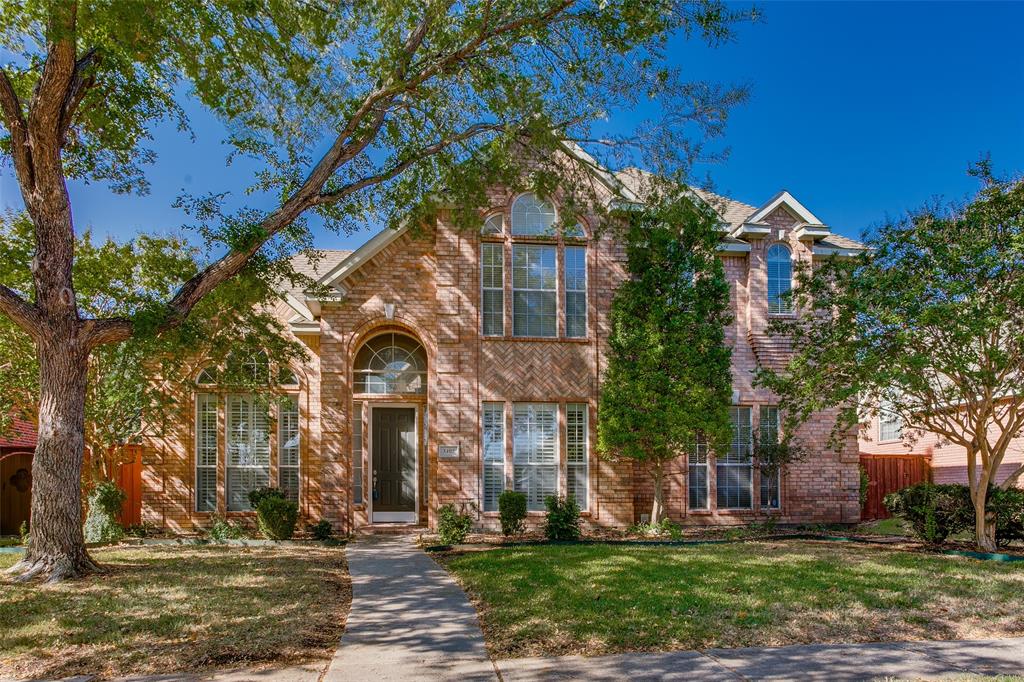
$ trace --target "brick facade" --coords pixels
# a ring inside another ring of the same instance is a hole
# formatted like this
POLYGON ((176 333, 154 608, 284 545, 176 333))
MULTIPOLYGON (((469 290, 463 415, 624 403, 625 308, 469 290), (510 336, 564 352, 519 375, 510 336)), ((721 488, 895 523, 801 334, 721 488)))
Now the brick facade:
MULTIPOLYGON (((516 338, 512 337, 511 237, 486 237, 504 250, 504 337, 486 337, 481 334, 481 235, 455 229, 443 211, 433 224, 407 230, 334 285, 345 294, 319 303, 319 333, 299 334, 310 350, 310 361, 301 370, 299 394, 301 434, 301 513, 305 520, 327 519, 343 533, 370 523, 371 466, 366 435, 372 406, 401 404, 417 408, 417 498, 419 523, 435 526, 437 507, 447 503, 481 509, 483 473, 481 412, 483 402, 504 402, 506 451, 512 452, 512 405, 519 402, 558 404, 560 489, 564 491, 566 463, 565 424, 567 403, 588 405, 589 487, 587 523, 618 528, 632 523, 649 510, 650 478, 630 463, 600 459, 595 449, 599 383, 607 347, 610 299, 625 275, 624 251, 608 234, 587 242, 587 336, 565 339, 565 311, 559 279, 558 338, 516 338), (428 356, 426 395, 382 396, 354 395, 353 360, 363 342, 390 330, 418 340, 428 356), (363 501, 354 499, 354 464, 361 456, 363 501), (439 446, 458 446, 457 457, 439 459, 439 446), (353 452, 353 429, 362 426, 362 452, 353 452)), ((797 218, 782 206, 766 218, 772 233, 749 241, 749 251, 722 252, 736 319, 726 332, 733 354, 734 404, 752 407, 755 430, 759 406, 773 404, 772 395, 751 385, 758 362, 775 362, 787 350, 765 334, 768 321, 765 252, 772 243, 784 242, 800 260, 812 259, 812 241, 796 239, 797 218)), ((782 473, 780 509, 769 512, 781 522, 854 522, 859 519, 857 435, 851 433, 839 453, 825 447, 833 416, 821 415, 806 425, 800 438, 812 449, 813 458, 790 466, 782 473)), ((195 398, 183 390, 181 408, 169 431, 146 444, 143 476, 143 520, 181 533, 209 524, 214 514, 195 512, 195 398)), ((755 466, 752 510, 717 510, 715 502, 715 466, 709 466, 711 482, 710 509, 699 512, 687 511, 686 457, 678 459, 667 479, 667 507, 672 519, 691 524, 745 523, 765 516, 757 502, 759 483, 755 466)), ((221 400, 219 420, 218 514, 225 514, 224 411, 221 400)), ((492 203, 509 224, 512 195, 495 190, 492 203)), ((481 526, 497 527, 496 513, 478 513, 481 526)), ((277 444, 271 439, 271 481, 276 481, 277 444)))

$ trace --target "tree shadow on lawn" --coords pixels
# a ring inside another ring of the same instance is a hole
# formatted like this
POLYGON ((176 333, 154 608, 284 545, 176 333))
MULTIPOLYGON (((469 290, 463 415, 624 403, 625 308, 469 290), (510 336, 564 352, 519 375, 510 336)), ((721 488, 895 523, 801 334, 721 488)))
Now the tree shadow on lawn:
POLYGON ((615 653, 623 651, 778 645, 796 643, 958 638, 973 635, 1008 636, 1024 632, 1021 609, 1024 575, 1022 568, 872 548, 807 543, 752 543, 675 548, 594 546, 527 547, 452 558, 448 562, 478 603, 491 651, 499 656, 615 653))
POLYGON ((343 550, 315 548, 149 548, 96 551, 96 556, 108 572, 60 585, 3 585, 0 605, 0 649, 8 655, 0 664, 0 673, 52 677, 88 673, 107 676, 192 670, 266 662, 292 663, 328 657, 341 635, 352 595, 343 550))

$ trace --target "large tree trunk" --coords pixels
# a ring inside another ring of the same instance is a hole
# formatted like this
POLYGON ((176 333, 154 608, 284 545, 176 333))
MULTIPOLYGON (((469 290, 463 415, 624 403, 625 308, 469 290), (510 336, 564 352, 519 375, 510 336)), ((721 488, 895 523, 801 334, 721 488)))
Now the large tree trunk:
POLYGON ((651 473, 653 479, 654 491, 651 518, 651 524, 658 524, 662 521, 665 514, 664 495, 663 487, 664 481, 664 467, 661 461, 652 464, 651 473))
POLYGON ((84 409, 88 355, 73 334, 52 336, 39 342, 40 388, 38 439, 32 467, 33 483, 31 511, 30 542, 24 559, 12 568, 10 572, 20 574, 19 580, 27 580, 39 576, 54 581, 80 576, 98 569, 87 553, 84 542, 81 513, 81 478, 84 442, 84 409))
POLYGON ((975 531, 976 543, 979 549, 988 552, 993 552, 997 550, 995 534, 995 522, 994 515, 989 513, 986 509, 987 503, 987 484, 983 486, 979 485, 977 491, 972 490, 972 499, 975 516, 975 531))

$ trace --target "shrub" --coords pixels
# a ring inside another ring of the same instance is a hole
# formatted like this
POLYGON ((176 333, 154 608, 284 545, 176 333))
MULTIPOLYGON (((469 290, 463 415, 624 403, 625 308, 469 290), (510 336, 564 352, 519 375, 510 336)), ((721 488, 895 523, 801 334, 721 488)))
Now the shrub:
POLYGON ((957 533, 971 527, 974 518, 969 489, 962 485, 939 485, 923 482, 886 495, 883 503, 891 513, 908 521, 916 534, 923 541, 935 544, 943 542, 949 535, 957 533))
POLYGON ((859 465, 859 499, 860 507, 863 508, 867 501, 869 489, 870 480, 867 469, 863 465, 859 465))
POLYGON ((230 521, 222 517, 216 516, 210 528, 205 531, 208 539, 214 542, 221 542, 232 539, 241 539, 247 536, 245 528, 230 521))
POLYGON ((19 528, 19 532, 21 544, 25 546, 29 545, 30 537, 30 530, 29 523, 27 520, 22 522, 19 528))
POLYGON ((120 513, 126 495, 113 481, 102 481, 95 486, 88 496, 88 510, 83 530, 85 541, 89 543, 96 543, 115 542, 120 540, 125 533, 116 520, 116 515, 120 513))
POLYGON ((573 497, 550 496, 545 499, 545 505, 547 509, 547 518, 545 526, 546 537, 550 540, 558 540, 563 541, 579 539, 581 534, 580 523, 580 508, 573 497))
POLYGON ((259 531, 269 540, 287 540, 293 537, 298 518, 298 506, 295 502, 287 500, 283 496, 267 495, 261 498, 256 508, 259 531))
POLYGON ((525 532, 525 519, 527 515, 527 498, 525 494, 511 490, 505 490, 499 496, 498 503, 502 533, 507 537, 525 532))
POLYGON ((458 512, 453 504, 446 504, 438 509, 438 531, 442 545, 454 545, 464 542, 473 524, 473 520, 470 515, 458 512))
POLYGON ((323 519, 310 527, 310 532, 314 538, 319 541, 327 541, 331 539, 333 532, 332 524, 328 521, 323 519))
POLYGON ((283 491, 277 488, 271 487, 261 487, 251 490, 248 494, 248 498, 251 507, 254 511, 258 511, 259 506, 265 499, 272 498, 276 498, 285 499, 285 495, 283 491))
POLYGON ((998 546, 1003 547, 1015 540, 1024 540, 1024 490, 1017 488, 1004 489, 998 488, 990 488, 988 496, 988 510, 995 514, 996 540, 998 546))
POLYGON ((661 522, 643 522, 630 527, 628 532, 635 535, 661 537, 668 536, 674 540, 682 537, 682 527, 666 516, 661 522))

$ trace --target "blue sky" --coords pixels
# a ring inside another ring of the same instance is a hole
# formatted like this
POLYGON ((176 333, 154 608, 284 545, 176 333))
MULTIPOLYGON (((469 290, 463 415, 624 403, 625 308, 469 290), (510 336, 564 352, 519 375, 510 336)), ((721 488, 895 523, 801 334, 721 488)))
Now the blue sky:
MULTIPOLYGON (((758 206, 784 187, 839 233, 854 237, 887 217, 918 206, 936 195, 959 199, 975 190, 976 182, 964 174, 968 163, 989 152, 999 172, 1024 172, 1024 53, 1020 48, 1020 27, 1024 25, 1024 3, 916 3, 764 2, 762 22, 741 27, 736 42, 714 49, 680 41, 673 56, 694 78, 751 84, 751 100, 733 112, 724 142, 732 151, 726 163, 696 169, 698 174, 710 173, 717 191, 758 206)), ((71 188, 76 224, 121 237, 140 231, 170 231, 186 220, 171 204, 180 192, 230 191, 239 199, 250 178, 246 165, 224 166, 223 130, 200 112, 193 118, 198 140, 191 144, 166 126, 156 130, 157 165, 150 170, 152 193, 143 197, 116 196, 103 186, 74 183, 71 188)), ((0 208, 18 208, 22 202, 8 166, 0 170, 0 208)), ((355 248, 369 234, 339 235, 319 230, 316 244, 324 248, 355 248)), ((627 123, 628 115, 610 121, 627 123)))

